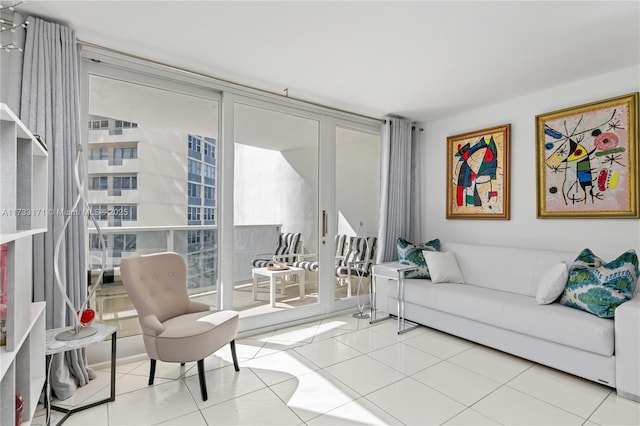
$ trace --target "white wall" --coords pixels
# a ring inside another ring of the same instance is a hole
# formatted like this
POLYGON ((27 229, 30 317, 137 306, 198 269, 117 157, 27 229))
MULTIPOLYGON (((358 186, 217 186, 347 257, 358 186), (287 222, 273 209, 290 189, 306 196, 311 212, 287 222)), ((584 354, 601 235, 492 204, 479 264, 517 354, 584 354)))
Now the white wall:
POLYGON ((620 253, 629 248, 640 249, 640 228, 638 219, 536 219, 535 115, 639 91, 640 87, 640 66, 634 66, 587 79, 576 81, 507 101, 431 122, 425 116, 420 120, 426 124, 422 139, 423 147, 421 160, 423 197, 422 204, 423 221, 422 234, 424 241, 435 238, 447 241, 457 241, 526 247, 566 249, 577 252, 586 246, 598 253, 620 253), (499 125, 511 123, 511 220, 447 220, 445 183, 446 173, 445 150, 448 136, 499 125))

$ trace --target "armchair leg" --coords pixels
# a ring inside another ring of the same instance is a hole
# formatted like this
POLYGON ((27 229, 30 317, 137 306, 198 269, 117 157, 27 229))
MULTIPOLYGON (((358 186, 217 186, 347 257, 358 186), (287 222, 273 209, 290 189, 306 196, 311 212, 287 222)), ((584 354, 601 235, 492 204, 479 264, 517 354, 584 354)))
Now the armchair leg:
POLYGON ((156 360, 151 358, 149 378, 148 385, 153 385, 155 373, 156 365, 156 360))
POLYGON ((237 372, 239 371, 239 367, 236 353, 235 340, 231 340, 233 341, 230 341, 231 352, 233 360, 235 371, 237 372))
POLYGON ((202 360, 197 361, 197 365, 199 381, 202 399, 205 402, 208 398, 206 386, 205 374, 204 365, 204 359, 200 359, 202 360))

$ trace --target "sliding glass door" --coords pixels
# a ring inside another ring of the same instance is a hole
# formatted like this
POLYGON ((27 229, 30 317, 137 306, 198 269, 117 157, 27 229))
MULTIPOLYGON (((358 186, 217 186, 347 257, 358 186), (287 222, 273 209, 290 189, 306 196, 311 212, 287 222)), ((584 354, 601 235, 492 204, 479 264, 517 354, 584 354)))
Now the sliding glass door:
POLYGON ((235 253, 235 273, 233 285, 233 309, 240 311, 241 318, 293 310, 318 303, 320 289, 318 285, 318 206, 320 122, 317 118, 289 109, 249 100, 233 103, 234 131, 233 206, 235 253))

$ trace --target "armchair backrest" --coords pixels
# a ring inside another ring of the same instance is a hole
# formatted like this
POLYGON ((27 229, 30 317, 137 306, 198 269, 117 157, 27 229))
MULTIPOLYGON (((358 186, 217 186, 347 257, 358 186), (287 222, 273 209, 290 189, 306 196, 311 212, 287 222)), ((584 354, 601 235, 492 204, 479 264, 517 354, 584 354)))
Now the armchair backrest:
POLYGON ((279 239, 274 255, 281 257, 284 256, 291 255, 291 258, 284 258, 285 262, 289 263, 295 261, 296 259, 294 255, 300 254, 299 250, 301 235, 301 233, 281 233, 279 239))
POLYGON ((120 268, 122 281, 132 303, 138 312, 139 319, 149 315, 155 315, 161 323, 173 317, 187 313, 190 301, 187 290, 186 279, 187 275, 185 261, 178 253, 167 252, 126 258, 122 259, 120 268))

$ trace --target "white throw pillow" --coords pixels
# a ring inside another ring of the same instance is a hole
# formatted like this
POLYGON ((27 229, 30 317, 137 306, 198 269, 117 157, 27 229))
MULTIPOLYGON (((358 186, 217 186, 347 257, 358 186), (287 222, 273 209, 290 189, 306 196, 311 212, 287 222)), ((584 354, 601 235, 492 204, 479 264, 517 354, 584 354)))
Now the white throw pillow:
POLYGON ((555 301, 564 291, 568 277, 568 268, 565 262, 561 262, 554 265, 545 272, 541 278, 538 285, 536 297, 537 304, 549 304, 555 301))
POLYGON ((423 254, 430 272, 431 280, 434 283, 458 283, 465 284, 464 280, 453 252, 435 252, 424 250, 423 254))

